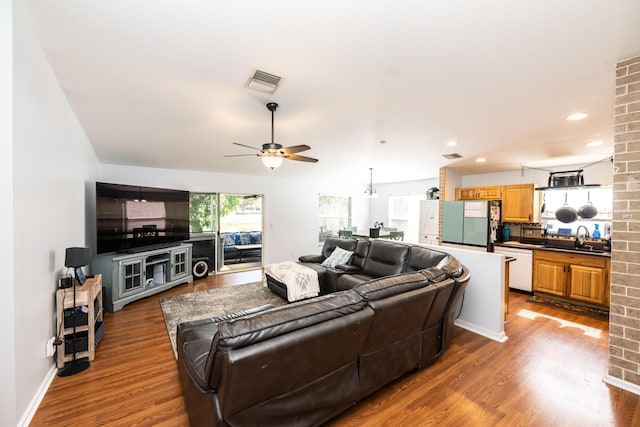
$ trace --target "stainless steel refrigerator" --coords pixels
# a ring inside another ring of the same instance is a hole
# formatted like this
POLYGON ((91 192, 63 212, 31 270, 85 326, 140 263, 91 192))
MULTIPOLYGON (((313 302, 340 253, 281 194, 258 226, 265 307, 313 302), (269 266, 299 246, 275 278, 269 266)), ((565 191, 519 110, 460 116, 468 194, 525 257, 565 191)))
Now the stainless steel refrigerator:
POLYGON ((501 207, 501 201, 444 201, 443 206, 442 231, 442 242, 491 248, 491 246, 497 239, 497 231, 500 223, 501 207))

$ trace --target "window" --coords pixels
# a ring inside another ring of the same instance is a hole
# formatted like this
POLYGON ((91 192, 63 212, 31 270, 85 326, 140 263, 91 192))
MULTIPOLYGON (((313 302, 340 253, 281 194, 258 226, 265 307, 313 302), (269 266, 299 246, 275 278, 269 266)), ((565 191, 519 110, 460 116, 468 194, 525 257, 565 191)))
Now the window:
POLYGON ((338 230, 351 225, 351 196, 319 194, 319 212, 318 216, 319 226, 319 242, 322 243, 329 237, 338 237, 338 230))
POLYGON ((217 194, 213 193, 190 193, 190 234, 209 233, 214 233, 218 230, 217 223, 217 194))

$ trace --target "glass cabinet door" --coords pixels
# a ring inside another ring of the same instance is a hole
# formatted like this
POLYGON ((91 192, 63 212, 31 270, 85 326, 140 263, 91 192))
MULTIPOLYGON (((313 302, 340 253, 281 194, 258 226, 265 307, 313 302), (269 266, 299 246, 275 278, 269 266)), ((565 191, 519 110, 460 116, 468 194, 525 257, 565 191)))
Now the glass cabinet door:
POLYGON ((135 259, 137 260, 122 261, 120 271, 122 275, 120 279, 121 289, 120 288, 121 294, 132 293, 144 289, 144 278, 143 259, 135 259))

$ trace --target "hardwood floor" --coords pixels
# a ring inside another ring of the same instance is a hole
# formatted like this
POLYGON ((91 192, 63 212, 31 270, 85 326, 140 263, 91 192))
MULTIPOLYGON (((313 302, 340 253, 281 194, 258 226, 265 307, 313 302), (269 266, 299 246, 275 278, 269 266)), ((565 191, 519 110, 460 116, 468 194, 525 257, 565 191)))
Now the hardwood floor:
MULTIPOLYGON (((511 293, 506 328, 508 340, 501 344, 459 328, 452 344, 438 361, 427 368, 407 375, 377 392, 331 422, 332 426, 640 426, 639 396, 602 383, 607 371, 608 345, 608 326, 606 322, 528 303, 524 295, 511 293)), ((216 275, 130 304, 117 313, 108 313, 105 319, 105 335, 88 370, 71 377, 56 377, 32 420, 31 426, 103 425, 112 426, 189 426, 176 367, 158 300, 167 296, 261 280, 261 271, 254 271, 216 275)))

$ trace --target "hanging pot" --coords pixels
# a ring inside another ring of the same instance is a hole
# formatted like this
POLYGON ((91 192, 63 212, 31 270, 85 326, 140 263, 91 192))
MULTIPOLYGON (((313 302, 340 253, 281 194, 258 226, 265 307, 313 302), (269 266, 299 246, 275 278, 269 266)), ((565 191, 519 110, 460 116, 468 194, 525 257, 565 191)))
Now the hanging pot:
POLYGON ((594 217, 597 215, 598 211, 596 207, 592 205, 592 203, 590 199, 590 192, 588 192, 588 199, 586 204, 579 208, 578 213, 579 216, 584 219, 589 219, 594 217))
POLYGON ((565 191, 565 201, 564 205, 557 210, 555 214, 557 220, 564 223, 570 223, 576 221, 578 217, 577 211, 572 207, 568 205, 567 200, 567 194, 565 191))

